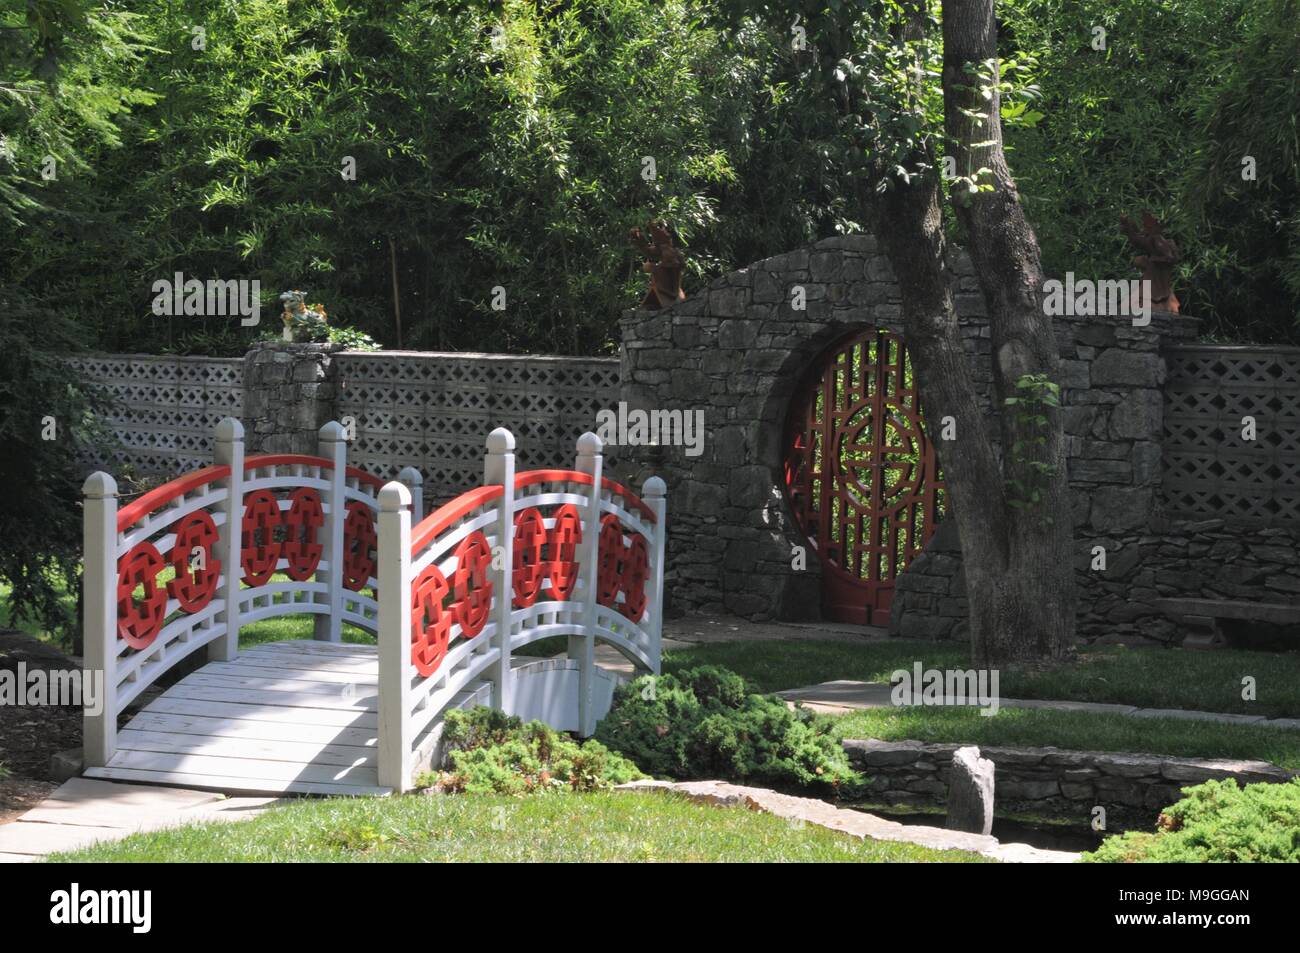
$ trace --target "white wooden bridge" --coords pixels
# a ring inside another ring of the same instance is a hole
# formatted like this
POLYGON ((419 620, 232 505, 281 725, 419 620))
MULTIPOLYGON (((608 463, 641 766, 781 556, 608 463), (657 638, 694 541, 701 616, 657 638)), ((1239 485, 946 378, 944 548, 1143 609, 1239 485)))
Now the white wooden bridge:
POLYGON ((343 427, 333 422, 321 429, 320 455, 243 455, 241 425, 228 418, 217 427, 216 465, 174 480, 119 509, 113 478, 98 472, 86 480, 85 547, 86 666, 105 670, 104 710, 85 714, 87 776, 245 793, 372 794, 409 789, 414 775, 437 761, 443 714, 450 708, 486 704, 588 735, 611 702, 617 676, 594 664, 595 642, 607 643, 646 671, 659 671, 665 508, 662 480, 647 481, 645 502, 603 475, 600 441, 590 433, 581 438, 575 469, 514 472, 513 437, 502 429, 489 435, 484 484, 423 517, 419 473, 409 468, 388 485, 347 465, 343 427), (301 613, 315 616, 315 639, 238 647, 240 627, 262 619, 301 613), (141 706, 144 690, 200 649, 208 661, 141 706), (568 637, 568 658, 534 659, 516 654, 529 643, 553 636, 568 637), (377 646, 342 642, 343 622, 377 633, 377 646))

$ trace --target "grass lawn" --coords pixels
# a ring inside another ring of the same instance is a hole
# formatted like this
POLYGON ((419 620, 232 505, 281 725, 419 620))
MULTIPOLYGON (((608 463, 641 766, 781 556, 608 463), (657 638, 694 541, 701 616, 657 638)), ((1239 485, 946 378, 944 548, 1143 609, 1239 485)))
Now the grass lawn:
MULTIPOLYGON (((1003 697, 1121 703, 1140 707, 1193 709, 1281 717, 1300 717, 1300 654, 1233 650, 1202 652, 1157 648, 1108 646, 1081 651, 1078 660, 1052 671, 1031 673, 1005 670, 1000 673, 1000 693, 1003 697), (1242 679, 1249 675, 1256 680, 1256 701, 1242 700, 1242 679)), ((965 644, 892 639, 857 642, 776 641, 708 643, 664 653, 664 672, 705 664, 720 665, 743 675, 758 692, 772 692, 837 679, 886 682, 895 669, 909 669, 919 660, 924 668, 963 669, 970 667, 965 644)))
POLYGON ((808 824, 799 829, 783 820, 743 808, 717 808, 658 793, 559 794, 521 798, 477 795, 301 800, 245 822, 207 824, 134 835, 122 841, 51 856, 50 861, 195 862, 282 861, 545 862, 663 861, 682 862, 978 862, 986 859, 966 852, 938 851, 906 844, 859 840, 808 824))
POLYGON ((875 738, 888 741, 911 740, 997 745, 1053 746, 1065 749, 1138 752, 1188 757, 1258 759, 1292 770, 1300 770, 1300 731, 1244 725, 1167 719, 1150 719, 1116 715, 1025 709, 1001 709, 996 716, 982 717, 976 709, 948 707, 915 707, 865 710, 834 718, 836 732, 840 738, 875 738))

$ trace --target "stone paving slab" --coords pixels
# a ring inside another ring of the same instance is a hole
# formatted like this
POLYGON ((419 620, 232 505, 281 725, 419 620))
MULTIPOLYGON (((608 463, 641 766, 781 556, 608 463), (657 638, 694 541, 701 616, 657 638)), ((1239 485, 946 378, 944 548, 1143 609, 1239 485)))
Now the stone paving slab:
POLYGON ((1022 863, 1074 863, 1080 858, 1077 853, 1039 849, 1025 844, 1002 844, 994 837, 920 825, 901 824, 861 811, 839 808, 820 800, 781 794, 765 789, 735 785, 719 781, 682 782, 678 783, 651 780, 619 785, 619 790, 676 792, 694 801, 722 806, 743 806, 796 822, 809 823, 844 833, 857 838, 909 843, 940 850, 960 850, 974 852, 1003 862, 1022 863))
POLYGON ((78 777, 65 782, 51 796, 10 824, 0 825, 0 862, 36 861, 51 853, 76 849, 100 842, 117 840, 137 832, 208 821, 238 821, 256 816, 280 799, 265 797, 226 798, 217 793, 145 785, 127 784, 78 777))

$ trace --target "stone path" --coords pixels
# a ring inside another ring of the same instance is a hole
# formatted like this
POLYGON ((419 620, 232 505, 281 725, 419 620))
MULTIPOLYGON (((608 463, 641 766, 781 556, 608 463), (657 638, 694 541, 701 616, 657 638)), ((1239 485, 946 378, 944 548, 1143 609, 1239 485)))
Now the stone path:
POLYGON ((865 812, 837 807, 821 800, 787 795, 760 788, 740 786, 720 781, 674 782, 647 780, 620 785, 619 790, 675 792, 697 802, 726 806, 741 806, 771 814, 796 823, 809 823, 844 833, 856 838, 909 843, 940 850, 960 850, 974 852, 1003 862, 1026 863, 1074 863, 1080 858, 1077 853, 1041 849, 1024 844, 1002 844, 994 837, 933 827, 898 823, 865 812))
POLYGON ((62 784, 52 796, 13 822, 0 826, 0 862, 32 862, 55 852, 77 849, 97 842, 119 840, 133 833, 204 821, 234 821, 254 817, 277 800, 272 798, 229 798, 217 793, 75 778, 62 784))
MULTIPOLYGON (((1139 718, 1168 718, 1241 724, 1253 724, 1268 727, 1300 730, 1300 718, 1281 718, 1181 709, 1148 709, 1130 705, 1056 700, 999 699, 1000 708, 1042 709, 1124 715, 1139 718)), ((778 696, 791 703, 798 702, 815 711, 828 714, 843 714, 855 710, 893 707, 891 684, 844 680, 838 680, 777 692, 778 696)))

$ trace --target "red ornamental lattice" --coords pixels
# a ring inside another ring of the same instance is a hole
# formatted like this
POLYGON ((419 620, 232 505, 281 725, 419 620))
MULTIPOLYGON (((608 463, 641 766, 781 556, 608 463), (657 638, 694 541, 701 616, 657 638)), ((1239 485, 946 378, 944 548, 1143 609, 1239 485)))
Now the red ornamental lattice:
POLYGON ((533 605, 540 593, 546 574, 547 566, 543 558, 543 550, 547 540, 547 532, 540 511, 533 506, 519 513, 515 520, 512 575, 513 603, 518 609, 533 605))
POLYGON ((376 573, 376 562, 374 551, 377 545, 377 535, 374 520, 369 507, 365 503, 355 500, 347 503, 344 527, 344 556, 342 568, 344 585, 350 590, 360 591, 376 573))
POLYGON ((300 488, 289 495, 290 507, 284 518, 285 536, 281 551, 288 562, 286 573, 294 581, 304 581, 315 573, 323 554, 323 547, 317 540, 319 531, 324 524, 323 508, 319 494, 311 488, 300 488))
POLYGON ((645 588, 649 573, 649 548, 646 540, 641 534, 633 532, 627 545, 623 543, 624 532, 617 515, 608 513, 602 520, 599 547, 599 564, 597 588, 597 599, 600 604, 617 610, 632 621, 639 621, 644 614, 648 600, 645 588), (625 601, 620 605, 617 598, 622 592, 625 601))
POLYGON ((614 607, 622 587, 624 550, 622 529, 618 517, 613 514, 608 514, 602 519, 599 540, 599 562, 597 586, 597 601, 603 606, 614 607))
POLYGON ((486 538, 481 531, 475 531, 459 544, 456 551, 457 567, 453 575, 453 585, 456 615, 464 637, 472 638, 481 632, 489 616, 492 598, 492 584, 489 578, 492 554, 486 538))
POLYGON ((260 586, 269 582, 274 573, 281 554, 281 544, 275 540, 276 528, 281 524, 281 514, 278 501, 270 489, 262 489, 247 494, 241 528, 241 560, 244 581, 250 586, 260 586))
POLYGON ((619 608, 621 613, 634 622, 640 621, 645 611, 647 604, 646 584, 649 574, 649 551, 646 539, 640 533, 633 533, 629 547, 625 552, 623 561, 622 588, 625 601, 619 608))
POLYGON ((207 512, 200 510, 186 516, 179 525, 170 555, 175 576, 167 585, 167 591, 187 614, 201 611, 211 600, 217 587, 221 564, 213 555, 219 536, 215 523, 207 512), (202 553, 201 560, 195 565, 195 555, 202 553))
POLYGON ((548 536, 550 561, 549 570, 551 595, 554 600, 567 601, 573 593, 579 575, 578 548, 582 541, 582 528, 581 517, 576 505, 570 503, 562 506, 556 510, 551 531, 548 536))
POLYGON ((431 564, 421 572, 412 589, 412 661, 418 673, 423 677, 431 676, 438 668, 447 652, 451 627, 454 621, 454 613, 444 604, 451 587, 437 565, 431 564))
POLYGON ((149 646, 162 628, 167 602, 166 588, 159 585, 157 577, 165 567, 165 560, 152 543, 142 542, 133 547, 120 561, 117 590, 118 612, 118 636, 132 648, 143 649, 149 646), (143 596, 137 603, 134 594, 137 587, 142 587, 143 596))

